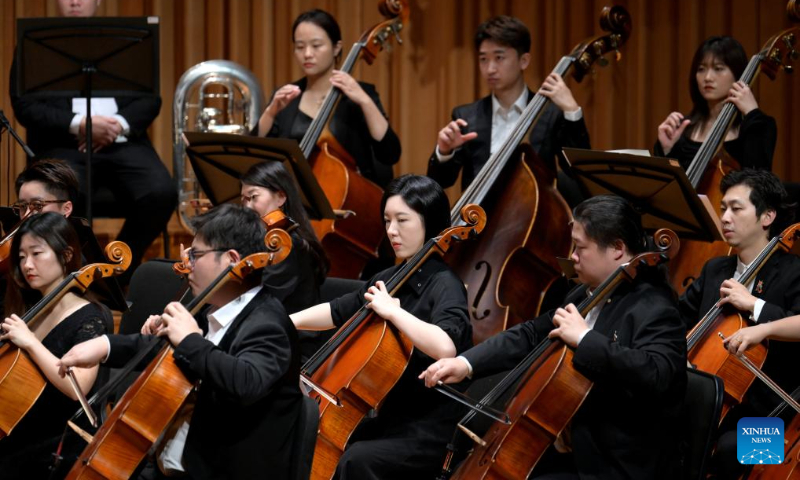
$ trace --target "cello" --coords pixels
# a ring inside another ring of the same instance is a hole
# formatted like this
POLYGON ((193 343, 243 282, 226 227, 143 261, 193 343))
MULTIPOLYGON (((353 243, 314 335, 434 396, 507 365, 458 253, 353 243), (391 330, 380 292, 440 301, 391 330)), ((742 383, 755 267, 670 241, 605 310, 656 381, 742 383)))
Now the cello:
MULTIPOLYGON (((556 258, 569 256, 571 214, 568 205, 556 188, 556 166, 543 164, 529 144, 523 142, 549 102, 547 97, 537 93, 524 110, 508 138, 481 169, 474 180, 451 210, 451 220, 456 223, 461 207, 472 203, 481 205, 492 220, 477 244, 466 248, 458 248, 447 256, 446 261, 466 284, 474 344, 538 314, 547 291, 561 274, 556 258), (539 295, 533 301, 531 294, 539 295)), ((564 76, 572 69, 572 75, 579 83, 595 62, 608 52, 618 50, 630 35, 631 21, 628 12, 622 6, 604 7, 599 23, 606 34, 589 38, 576 46, 571 53, 561 58, 552 72, 564 76)))
POLYGON ((10 231, 7 235, 0 239, 0 273, 8 273, 8 265, 7 261, 10 254, 12 241, 14 236, 25 220, 35 213, 33 210, 29 210, 10 231))
MULTIPOLYGON (((721 150, 727 134, 738 111, 734 103, 726 103, 714 123, 710 132, 696 154, 686 172, 690 182, 697 192, 706 195, 712 206, 720 205, 722 197, 719 187, 722 177, 729 172, 740 168, 739 163, 721 150)), ((739 80, 749 86, 753 85, 759 73, 763 73, 774 80, 780 70, 792 71, 792 61, 798 58, 798 52, 795 47, 800 28, 794 27, 779 33, 768 40, 760 52, 752 56, 739 80)), ((716 241, 712 243, 698 241, 686 241, 685 247, 670 268, 670 280, 678 294, 682 294, 693 280, 697 278, 702 267, 708 259, 730 254, 730 248, 725 241, 716 241)), ((795 0, 789 0, 787 7, 787 15, 792 22, 800 22, 800 4, 795 0)))
MULTIPOLYGON (((369 410, 378 409, 384 399, 400 378, 407 366, 413 350, 412 342, 389 322, 381 318, 364 304, 348 321, 344 323, 329 341, 302 366, 301 381, 314 390, 308 395, 319 402, 320 412, 319 428, 311 471, 312 480, 331 479, 350 436, 369 410)), ((386 282, 386 289, 393 295, 429 257, 435 254, 444 255, 453 243, 473 237, 482 231, 486 222, 485 214, 479 206, 467 205, 461 213, 466 226, 448 228, 437 237, 432 238, 386 282)))
MULTIPOLYGON (((35 403, 45 388, 47 381, 36 365, 25 352, 12 344, 0 342, 0 406, 0 440, 8 435, 35 403)), ((51 292, 46 295, 25 313, 22 319, 28 325, 37 322, 47 310, 69 292, 73 290, 86 291, 95 280, 121 274, 129 267, 132 258, 130 248, 123 242, 113 241, 105 249, 106 256, 112 263, 97 263, 88 265, 70 274, 51 292)))
MULTIPOLYGON (((67 479, 126 479, 130 477, 147 453, 157 441, 161 434, 171 423, 195 387, 183 374, 175 363, 172 353, 174 349, 161 338, 155 338, 149 347, 142 350, 128 365, 134 366, 157 347, 162 346, 157 355, 117 403, 102 426, 93 437, 67 475, 67 479)), ((255 253, 244 258, 235 264, 231 264, 185 307, 194 315, 204 305, 209 297, 230 281, 241 281, 254 271, 283 261, 288 255, 292 245, 290 236, 284 231, 278 228, 268 231, 264 239, 268 251, 255 253)), ((105 392, 98 392, 94 398, 102 397, 105 392)), ((106 385, 112 388, 117 385, 106 385)))
MULTIPOLYGON (((331 262, 329 276, 348 278, 358 278, 367 261, 378 257, 378 248, 383 239, 382 218, 375 206, 379 204, 383 192, 379 186, 359 174, 356 162, 334 137, 328 126, 343 93, 338 88, 332 87, 326 96, 318 114, 312 122, 300 143, 300 149, 311 165, 314 174, 333 209, 343 213, 342 217, 334 220, 324 219, 311 221, 312 226, 331 262)), ((350 50, 340 70, 350 74, 360 57, 368 63, 372 64, 380 51, 387 47, 392 36, 397 36, 400 43, 399 33, 409 16, 408 0, 380 0, 379 9, 388 19, 366 31, 350 50)))
MULTIPOLYGON (((592 382, 573 368, 573 351, 559 340, 546 338, 533 350, 481 400, 481 404, 493 404, 511 389, 516 389, 505 410, 512 423, 494 422, 487 432, 481 437, 469 431, 465 424, 475 416, 472 412, 459 422, 459 428, 466 432, 477 444, 454 474, 453 479, 526 479, 546 450, 567 427, 571 419, 582 404, 592 387, 592 382)), ((641 268, 651 268, 664 264, 679 250, 680 243, 675 233, 666 228, 655 232, 654 239, 659 251, 642 253, 619 267, 576 307, 584 317, 625 282, 633 282, 641 268)), ((451 465, 445 464, 445 474, 449 471, 451 465)))
MULTIPOLYGON (((725 308, 714 306, 687 335, 687 350, 689 362, 699 370, 719 376, 724 382, 724 399, 720 419, 720 423, 732 406, 741 402, 755 378, 754 374, 737 361, 725 349, 719 349, 712 332, 719 332, 727 336, 749 325, 739 312, 725 308)), ((800 237, 800 222, 788 227, 779 235, 770 240, 738 280, 743 286, 753 282, 760 270, 774 253, 780 250, 787 252, 791 251, 795 243, 800 237)), ((760 369, 764 364, 768 350, 766 341, 748 350, 744 355, 760 369)))

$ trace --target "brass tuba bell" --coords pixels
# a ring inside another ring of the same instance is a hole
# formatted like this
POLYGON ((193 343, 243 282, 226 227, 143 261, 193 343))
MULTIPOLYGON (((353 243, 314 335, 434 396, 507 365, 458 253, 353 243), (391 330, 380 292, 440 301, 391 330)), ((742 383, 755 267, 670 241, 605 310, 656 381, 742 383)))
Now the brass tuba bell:
POLYGON ((179 195, 178 216, 182 225, 189 230, 188 219, 207 210, 212 206, 203 193, 190 163, 186 161, 186 147, 183 135, 185 131, 246 134, 256 126, 264 107, 264 97, 255 75, 243 66, 227 60, 212 60, 197 64, 186 71, 182 76, 176 88, 173 107, 173 167, 179 195))

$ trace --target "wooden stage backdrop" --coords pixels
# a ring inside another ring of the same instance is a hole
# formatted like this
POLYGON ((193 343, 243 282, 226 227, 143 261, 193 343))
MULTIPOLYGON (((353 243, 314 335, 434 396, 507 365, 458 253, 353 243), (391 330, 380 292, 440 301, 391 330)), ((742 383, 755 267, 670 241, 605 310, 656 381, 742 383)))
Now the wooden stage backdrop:
MULTIPOLYGON (((472 39, 479 22, 496 14, 509 14, 521 18, 533 32, 532 64, 527 73, 528 84, 534 88, 572 46, 588 36, 599 33, 598 16, 606 1, 596 0, 410 0, 410 21, 402 33, 404 44, 380 55, 373 66, 360 65, 355 72, 356 78, 376 84, 394 129, 402 140, 403 154, 395 173, 424 173, 438 131, 448 120, 452 107, 488 94, 478 72, 472 39)), ((633 17, 633 33, 622 49, 622 61, 600 68, 580 84, 569 82, 585 114, 594 149, 651 148, 658 124, 672 110, 687 112, 691 107, 687 85, 691 57, 698 44, 710 35, 729 34, 739 39, 750 56, 771 36, 789 25, 785 15, 785 0, 621 0, 633 17)), ((183 71, 204 60, 224 58, 245 65, 257 75, 267 96, 276 88, 301 76, 293 59, 290 28, 294 18, 303 11, 318 7, 332 12, 341 24, 346 51, 364 30, 380 21, 376 0, 103 0, 99 13, 106 16, 133 16, 156 15, 161 17, 161 83, 162 109, 149 134, 168 169, 172 168, 171 124, 174 89, 183 71)), ((774 82, 763 76, 757 80, 756 95, 763 110, 777 119, 779 134, 773 170, 785 181, 800 181, 800 141, 790 132, 800 133, 800 72, 792 76, 782 74, 774 82)), ((56 0, 1 0, 0 15, 0 88, 3 110, 24 136, 24 130, 14 119, 8 95, 8 75, 14 50, 16 18, 57 15, 56 0)), ((8 151, 9 136, 2 137, 0 204, 13 201, 13 179, 24 166, 23 152, 13 144, 8 151)))

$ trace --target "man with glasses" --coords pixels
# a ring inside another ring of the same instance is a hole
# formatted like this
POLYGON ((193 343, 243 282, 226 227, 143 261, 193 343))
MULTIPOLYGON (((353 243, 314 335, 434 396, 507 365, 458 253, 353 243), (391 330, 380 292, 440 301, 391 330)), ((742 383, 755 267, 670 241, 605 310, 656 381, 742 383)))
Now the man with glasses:
POLYGON ((72 214, 79 184, 74 171, 66 162, 55 159, 44 159, 33 163, 16 178, 15 188, 18 199, 11 207, 17 215, 21 218, 33 213, 56 212, 68 217, 72 214))

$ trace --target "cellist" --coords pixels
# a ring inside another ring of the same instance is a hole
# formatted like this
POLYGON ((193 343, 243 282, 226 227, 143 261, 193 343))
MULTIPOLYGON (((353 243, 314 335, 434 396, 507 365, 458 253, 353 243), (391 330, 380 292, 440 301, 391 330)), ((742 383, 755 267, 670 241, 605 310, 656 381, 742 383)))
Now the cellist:
POLYGON ((400 141, 389 123, 374 85, 363 82, 358 82, 350 75, 336 69, 342 50, 342 37, 338 23, 332 15, 322 10, 316 9, 299 14, 292 27, 292 42, 294 46, 294 57, 305 76, 299 80, 283 86, 275 91, 271 100, 260 118, 258 126, 253 132, 259 136, 290 138, 300 141, 311 123, 318 113, 325 97, 332 85, 338 88, 345 94, 332 117, 329 126, 331 132, 341 145, 355 160, 361 174, 383 188, 393 176, 391 165, 398 162, 401 152, 400 141))
MULTIPOLYGON (((527 27, 516 17, 499 16, 487 20, 478 27, 474 40, 481 75, 491 89, 491 95, 469 104, 456 107, 452 113, 452 120, 438 134, 436 147, 429 161, 427 174, 446 188, 454 185, 460 170, 462 174, 461 189, 466 189, 489 158, 505 141, 523 110, 535 95, 525 84, 524 73, 531 61, 531 36, 527 27)), ((537 91, 551 100, 553 104, 546 109, 531 133, 531 145, 544 160, 549 161, 560 154, 562 147, 590 148, 589 137, 582 111, 565 82, 558 74, 550 74, 537 91)), ((559 177, 559 189, 571 205, 579 202, 580 194, 572 180, 562 173, 559 177)))
MULTIPOLYGON (((387 291, 385 283, 401 266, 392 267, 377 274, 360 290, 291 316, 298 329, 329 329, 346 321, 367 301, 374 312, 391 323, 413 342, 414 349, 409 363, 402 376, 389 393, 375 418, 366 420, 355 430, 338 465, 335 478, 339 480, 431 478, 439 471, 441 455, 457 421, 465 412, 451 404, 444 396, 426 389, 415 377, 417 372, 434 359, 457 355, 471 346, 472 331, 467 312, 466 294, 463 283, 438 256, 432 256, 404 284, 393 298, 387 291)), ((394 179, 386 188, 382 202, 387 236, 398 258, 404 260, 411 258, 421 249, 426 241, 450 226, 448 200, 440 186, 430 178, 409 174, 394 179)))
MULTIPOLYGON (((757 324, 763 324, 800 312, 800 257, 779 251, 770 258, 750 284, 744 286, 737 280, 771 239, 792 222, 793 213, 788 206, 787 192, 778 178, 769 171, 746 169, 732 172, 723 177, 720 188, 723 193, 721 208, 722 227, 726 242, 735 250, 736 255, 713 258, 705 264, 699 277, 689 286, 680 299, 681 316, 690 330, 715 303, 731 305, 757 324)), ((736 458, 736 423, 741 417, 765 416, 782 400, 761 382, 756 381, 748 391, 742 404, 733 409, 721 426, 715 458, 719 473, 724 478, 734 478, 742 469, 736 458)), ((798 345, 773 341, 762 369, 786 391, 791 391, 800 384, 800 374, 794 366, 800 353, 798 345)), ((718 342, 717 337, 708 340, 718 342)))
MULTIPOLYGON (((0 340, 9 341, 27 353, 49 382, 40 397, 7 438, 0 440, 0 476, 5 479, 33 479, 62 478, 84 445, 77 437, 66 437, 61 456, 65 459, 61 464, 65 469, 51 473, 49 469, 66 422, 80 407, 77 397, 68 380, 59 376, 56 364, 59 358, 74 345, 105 334, 113 325, 111 314, 106 307, 89 301, 73 293, 68 293, 52 305, 46 315, 30 327, 19 317, 37 301, 58 287, 67 275, 81 268, 80 245, 77 234, 63 215, 55 212, 47 212, 31 217, 23 223, 14 238, 11 249, 9 295, 6 299, 8 309, 18 313, 8 315, 0 326, 2 333, 0 340)), ((76 369, 75 375, 82 390, 85 394, 92 390, 98 375, 98 366, 76 369)))
POLYGON ((679 477, 678 442, 678 418, 686 385, 686 349, 685 336, 674 295, 661 269, 640 273, 632 283, 622 285, 604 302, 593 308, 584 319, 574 307, 619 267, 647 248, 640 215, 621 197, 603 195, 588 199, 575 207, 572 228, 575 269, 581 284, 571 291, 564 302, 566 306, 515 326, 483 342, 457 357, 438 360, 419 375, 431 387, 437 382, 456 383, 468 378, 478 378, 513 368, 547 336, 559 339, 574 350, 573 367, 595 384, 572 420, 570 430, 572 453, 558 453, 552 447, 533 471, 531 478, 621 479, 626 478, 671 479, 679 477))
POLYGON ((700 45, 694 55, 690 70, 689 86, 693 107, 687 117, 679 112, 673 112, 658 126, 658 138, 653 151, 655 155, 677 159, 684 168, 688 167, 710 130, 725 103, 732 102, 739 111, 724 143, 724 150, 737 161, 742 168, 748 167, 771 170, 773 155, 777 139, 777 128, 775 119, 761 110, 749 86, 737 80, 741 77, 748 63, 748 59, 741 44, 730 36, 715 36, 709 38, 700 45))
MULTIPOLYGON (((181 303, 169 303, 161 316, 151 316, 143 327, 143 334, 109 335, 79 344, 60 359, 61 369, 71 366, 92 366, 102 362, 112 366, 121 366, 146 344, 153 334, 166 337, 175 348, 174 355, 176 365, 191 379, 200 380, 195 407, 188 426, 182 426, 174 438, 177 443, 161 461, 176 470, 183 469, 193 479, 216 478, 247 479, 267 475, 276 479, 292 479, 292 439, 299 434, 296 427, 301 407, 301 394, 298 383, 299 355, 296 332, 282 305, 261 286, 261 274, 250 275, 243 283, 228 282, 209 297, 210 310, 202 314, 206 319, 196 320, 181 303), (197 323, 207 324, 208 330, 203 332, 197 323), (158 318, 163 322, 159 328, 155 326, 158 318)), ((254 253, 265 251, 265 227, 257 213, 242 206, 224 204, 191 220, 196 234, 189 252, 189 283, 195 295, 201 292, 230 265, 254 253)))

